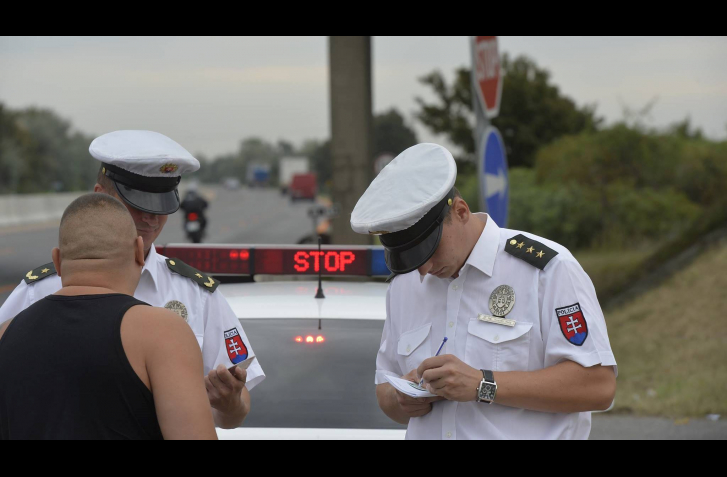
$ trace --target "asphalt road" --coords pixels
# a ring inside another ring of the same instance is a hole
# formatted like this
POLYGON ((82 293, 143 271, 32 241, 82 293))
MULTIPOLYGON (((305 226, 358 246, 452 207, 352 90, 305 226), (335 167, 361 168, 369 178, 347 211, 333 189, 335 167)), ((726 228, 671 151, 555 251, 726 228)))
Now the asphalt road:
MULTIPOLYGON (((253 189, 243 188, 233 191, 226 190, 220 187, 204 188, 200 190, 209 200, 207 233, 204 243, 257 243, 274 244, 295 243, 303 237, 312 233, 312 223, 307 214, 311 202, 300 202, 292 203, 275 189, 253 189)), ((0 305, 29 270, 51 261, 51 249, 57 245, 58 221, 48 223, 0 228, 0 305)), ((170 216, 166 225, 156 242, 160 244, 187 242, 183 228, 183 216, 179 212, 170 216)))

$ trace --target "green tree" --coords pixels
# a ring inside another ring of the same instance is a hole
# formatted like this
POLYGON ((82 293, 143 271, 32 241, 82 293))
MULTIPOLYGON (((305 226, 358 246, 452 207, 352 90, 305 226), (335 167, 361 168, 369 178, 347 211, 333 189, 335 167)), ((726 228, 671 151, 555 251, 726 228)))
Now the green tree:
POLYGON ((401 152, 418 143, 416 133, 405 123, 404 118, 394 107, 388 111, 374 116, 374 158, 382 153, 389 153, 395 156, 401 152))
MULTIPOLYGON (((579 109, 571 99, 561 94, 557 86, 553 85, 548 70, 538 67, 534 61, 524 56, 511 60, 507 54, 502 54, 501 65, 504 80, 499 115, 492 122, 502 133, 507 148, 508 162, 513 167, 521 166, 532 167, 535 161, 535 154, 539 148, 562 136, 596 130, 603 120, 595 116, 595 106, 589 104, 579 109)), ((438 100, 434 103, 428 103, 420 97, 416 99, 421 108, 416 117, 427 127, 437 134, 445 134, 452 143, 460 147, 467 157, 472 157, 475 152, 473 133, 474 120, 470 68, 456 69, 454 83, 448 84, 441 72, 435 71, 421 78, 422 83, 432 88, 438 100)))

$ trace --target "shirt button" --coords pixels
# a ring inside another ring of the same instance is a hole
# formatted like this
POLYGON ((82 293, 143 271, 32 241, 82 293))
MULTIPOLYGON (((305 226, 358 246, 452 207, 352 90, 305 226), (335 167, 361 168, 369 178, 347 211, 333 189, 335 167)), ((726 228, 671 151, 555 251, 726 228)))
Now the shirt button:
POLYGON ((499 341, 500 337, 499 339, 499 335, 497 335, 493 338, 495 342, 499 341))
POLYGON ((456 290, 458 289, 458 286, 457 285, 453 285, 453 289, 456 290))
POLYGON ((409 353, 411 351, 411 347, 408 345, 406 349, 406 352, 409 353))
POLYGON ((454 324, 454 322, 449 322, 449 328, 453 328, 454 324))
POLYGON ((446 438, 452 438, 452 434, 453 433, 449 432, 446 434, 446 438))

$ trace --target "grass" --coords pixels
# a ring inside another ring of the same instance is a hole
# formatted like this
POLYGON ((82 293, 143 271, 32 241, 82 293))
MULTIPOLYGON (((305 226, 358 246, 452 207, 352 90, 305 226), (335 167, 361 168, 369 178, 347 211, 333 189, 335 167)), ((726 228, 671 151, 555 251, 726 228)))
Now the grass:
POLYGON ((727 414, 727 342, 727 272, 727 243, 723 242, 708 249, 691 264, 674 275, 659 287, 647 292, 622 307, 605 312, 613 352, 620 367, 614 412, 674 417, 702 417, 707 414, 727 414))

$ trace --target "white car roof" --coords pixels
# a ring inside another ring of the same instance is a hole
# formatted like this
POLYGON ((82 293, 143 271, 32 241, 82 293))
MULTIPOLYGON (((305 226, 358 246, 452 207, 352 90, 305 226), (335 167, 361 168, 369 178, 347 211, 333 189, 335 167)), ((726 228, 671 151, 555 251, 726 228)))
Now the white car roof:
POLYGON ((323 281, 324 299, 315 299, 318 281, 272 281, 235 284, 221 284, 219 288, 239 319, 283 318, 288 319, 329 319, 386 320, 386 295, 388 284, 380 282, 359 282, 323 281))

